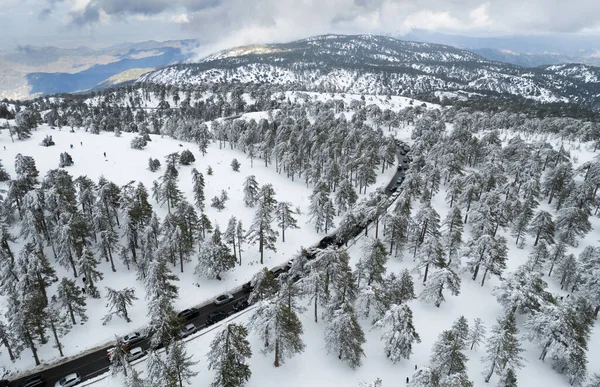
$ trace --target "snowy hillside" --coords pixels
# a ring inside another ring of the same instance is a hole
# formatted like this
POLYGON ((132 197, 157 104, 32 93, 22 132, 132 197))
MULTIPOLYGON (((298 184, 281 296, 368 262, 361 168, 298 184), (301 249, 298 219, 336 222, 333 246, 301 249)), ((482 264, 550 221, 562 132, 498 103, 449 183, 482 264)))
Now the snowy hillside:
MULTIPOLYGON (((12 362, 4 344, 0 358, 11 379, 19 371, 36 373, 60 359, 57 341, 66 357, 105 348, 119 336, 151 326, 154 341, 176 346, 170 324, 176 311, 206 303, 252 279, 251 307, 187 338, 186 352, 196 361, 182 377, 195 386, 207 386, 223 368, 207 370, 210 343, 229 321, 248 326, 252 356, 240 355, 236 367, 249 363, 248 386, 355 386, 381 377, 383 385, 434 386, 486 386, 515 376, 520 386, 584 386, 600 370, 599 291, 596 279, 600 276, 599 220, 600 140, 595 123, 568 118, 529 118, 521 114, 469 112, 399 97, 270 90, 256 87, 190 88, 135 87, 92 96, 37 101, 22 111, 0 135, 0 156, 12 182, 1 182, 2 245, 0 334, 21 357, 12 362), (84 289, 86 322, 79 313, 71 325, 63 290, 67 280, 84 289), (336 230, 336 236, 351 234, 358 226, 359 238, 327 251, 299 253, 336 230), (126 313, 107 297, 109 289, 136 291, 126 313), (403 178, 393 203, 379 189, 400 174, 403 178), (289 275, 274 276, 260 270, 286 264, 294 256, 289 275), (262 264, 257 237, 260 223, 266 228, 262 264), (231 241, 242 245, 242 265, 232 256, 231 241), (409 155, 400 154, 395 139, 411 144, 409 155), (201 173, 205 187, 193 182, 194 168, 201 173), (398 160, 411 166, 403 175, 397 171, 398 160), (159 169, 151 173, 148 160, 161 162, 159 169), (39 146, 50 134, 56 146, 39 146), (488 330, 473 329, 477 317, 488 330), (187 148, 196 160, 186 165, 187 148), (101 323, 113 306, 112 320, 101 323), (34 352, 44 364, 35 368, 34 352), (236 233, 239 220, 246 232, 236 233)), ((131 383, 136 368, 147 381, 171 386, 178 366, 173 350, 168 359, 159 351, 125 366, 131 383)), ((104 377, 96 386, 123 386, 122 376, 104 377)), ((109 363, 101 352, 98 369, 86 379, 108 371, 109 363)), ((245 329, 232 326, 242 339, 245 329)))
POLYGON ((172 85, 211 83, 238 83, 271 84, 310 90, 375 94, 412 95, 437 91, 462 91, 482 93, 494 97, 505 96, 522 97, 541 102, 567 102, 576 103, 594 109, 600 109, 600 84, 598 80, 600 69, 592 66, 577 65, 549 66, 532 69, 487 60, 471 52, 441 45, 403 41, 387 37, 370 35, 349 36, 341 35, 324 35, 283 44, 241 47, 214 54, 195 64, 174 65, 142 76, 138 81, 172 85))

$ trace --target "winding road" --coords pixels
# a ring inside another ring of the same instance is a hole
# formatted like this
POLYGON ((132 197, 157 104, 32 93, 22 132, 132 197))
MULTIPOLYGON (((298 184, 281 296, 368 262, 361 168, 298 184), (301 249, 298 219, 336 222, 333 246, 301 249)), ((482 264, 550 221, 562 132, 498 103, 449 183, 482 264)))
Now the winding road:
MULTIPOLYGON (((112 345, 108 346, 64 362, 56 365, 43 371, 20 378, 9 383, 9 387, 19 387, 28 379, 41 374, 45 382, 44 386, 52 386, 65 375, 72 373, 79 373, 82 377, 83 381, 96 377, 108 371, 110 365, 107 355, 107 351, 112 345)), ((193 323, 200 330, 207 327, 206 322, 208 315, 216 311, 224 311, 230 314, 237 313, 233 311, 233 306, 237 300, 248 298, 248 294, 241 289, 233 294, 234 300, 224 305, 218 306, 212 303, 199 308, 200 314, 201 315, 185 323, 193 323)), ((404 175, 404 170, 398 169, 393 178, 386 187, 386 193, 389 197, 394 193, 390 189, 396 185, 396 181, 399 176, 404 175)), ((146 351, 150 346, 148 337, 144 340, 133 345, 135 347, 141 346, 146 351)), ((403 156, 400 152, 400 148, 397 146, 397 157, 400 165, 409 163, 402 163, 403 156)), ((290 270, 285 264, 282 267, 284 271, 290 270)))

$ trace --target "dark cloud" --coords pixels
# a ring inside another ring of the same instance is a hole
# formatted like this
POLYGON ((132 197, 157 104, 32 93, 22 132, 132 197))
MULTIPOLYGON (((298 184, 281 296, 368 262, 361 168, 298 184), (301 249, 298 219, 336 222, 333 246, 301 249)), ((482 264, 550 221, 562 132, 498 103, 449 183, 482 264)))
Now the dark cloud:
POLYGON ((38 17, 41 20, 46 20, 54 11, 57 4, 64 2, 64 0, 47 0, 48 4, 48 7, 44 8, 39 12, 38 17))
POLYGON ((73 12, 70 14, 71 18, 71 23, 76 26, 83 26, 96 23, 100 20, 100 13, 99 8, 95 6, 90 3, 85 9, 79 12, 73 12))

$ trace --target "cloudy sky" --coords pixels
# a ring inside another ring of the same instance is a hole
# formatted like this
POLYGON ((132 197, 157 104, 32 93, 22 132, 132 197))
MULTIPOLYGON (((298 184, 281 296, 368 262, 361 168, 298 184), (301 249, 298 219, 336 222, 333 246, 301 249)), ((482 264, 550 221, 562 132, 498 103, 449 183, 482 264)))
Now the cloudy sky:
POLYGON ((416 29, 475 36, 484 36, 514 34, 573 34, 600 35, 600 0, 380 0, 0 0, 0 25, 2 29, 0 36, 0 50, 26 44, 71 47, 82 45, 95 47, 127 42, 189 38, 198 39, 215 49, 245 44, 284 41, 324 33, 376 33, 402 35, 416 29))

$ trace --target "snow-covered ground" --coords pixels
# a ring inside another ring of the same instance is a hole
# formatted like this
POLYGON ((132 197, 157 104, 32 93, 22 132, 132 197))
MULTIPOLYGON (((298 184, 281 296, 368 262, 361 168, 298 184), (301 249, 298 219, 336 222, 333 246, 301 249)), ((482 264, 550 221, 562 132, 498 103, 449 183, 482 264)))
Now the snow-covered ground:
MULTIPOLYGON (((101 175, 121 186, 133 180, 144 183, 149 192, 153 181, 160 177, 164 169, 164 155, 190 148, 197 160, 190 166, 181 166, 179 170, 179 187, 193 203, 191 169, 195 168, 204 174, 205 181, 206 213, 214 226, 218 224, 223 232, 231 215, 243 222, 245 230, 251 224, 255 210, 244 206, 242 187, 245 177, 255 175, 259 184, 273 184, 277 199, 291 202, 294 208, 299 205, 303 213, 298 218, 299 230, 286 230, 286 242, 277 241, 277 253, 265 250, 264 265, 270 268, 284 263, 300 251, 301 247, 309 247, 321 239, 324 234, 318 234, 309 222, 308 209, 312 185, 308 189, 303 179, 292 181, 283 174, 278 174, 273 166, 265 167, 263 160, 255 159, 252 169, 249 161, 241 151, 227 147, 219 149, 218 143, 210 144, 207 155, 203 157, 194 144, 178 141, 167 137, 151 136, 152 140, 144 150, 130 149, 130 142, 134 134, 124 133, 120 139, 107 131, 95 136, 80 129, 72 133, 66 128, 60 131, 43 125, 34 131, 31 139, 12 143, 7 131, 0 132, 0 158, 8 172, 14 177, 14 159, 18 153, 34 157, 42 180, 48 170, 58 168, 59 154, 66 151, 73 157, 74 165, 65 169, 75 178, 83 174, 97 182, 101 175), (220 212, 210 206, 211 197, 220 195, 221 190, 226 190, 229 197, 224 210, 220 212), (163 165, 162 169, 153 174, 147 169, 149 157, 158 158, 163 165), (45 147, 38 145, 46 135, 52 135, 57 146, 45 147), (240 172, 233 172, 230 163, 235 157, 241 163, 240 172), (208 166, 213 168, 213 176, 206 174, 208 166)), ((106 287, 121 289, 125 287, 135 287, 138 299, 130 310, 131 324, 117 318, 103 326, 100 319, 108 312, 104 298, 87 300, 88 323, 74 327, 62 340, 66 357, 72 356, 114 340, 114 334, 123 335, 142 327, 148 322, 144 288, 133 269, 129 271, 115 256, 117 272, 112 274, 108 262, 101 262, 100 269, 104 274, 104 279, 97 285, 103 297, 106 287)), ((257 246, 243 245, 242 265, 223 275, 222 281, 208 279, 195 275, 196 258, 192 256, 192 262, 186 264, 182 274, 177 266, 172 269, 180 278, 178 284, 180 297, 175 303, 175 307, 180 310, 212 301, 216 295, 239 287, 262 268, 257 246)), ((11 363, 6 352, 0 353, 0 365, 4 365, 9 371, 16 372, 33 369, 35 364, 29 351, 25 350, 17 363, 11 363)), ((48 364, 58 360, 58 351, 49 343, 39 347, 39 355, 42 362, 48 364)), ((391 167, 378 177, 377 184, 370 187, 369 192, 382 185, 388 184, 396 169, 391 167)), ((151 198, 151 203, 161 219, 167 212, 166 205, 162 208, 151 198)), ((71 278, 72 274, 59 265, 54 265, 57 271, 58 278, 67 277, 71 278)), ((0 298, 0 312, 4 314, 4 299, 0 298)), ((250 113, 251 118, 258 118, 261 113, 250 113)), ((54 293, 56 284, 49 288, 49 295, 54 293)), ((17 243, 12 250, 18 252, 21 244, 17 243)), ((6 188, 6 183, 0 183, 0 188, 6 188)), ((12 233, 19 235, 18 227, 12 233)))

